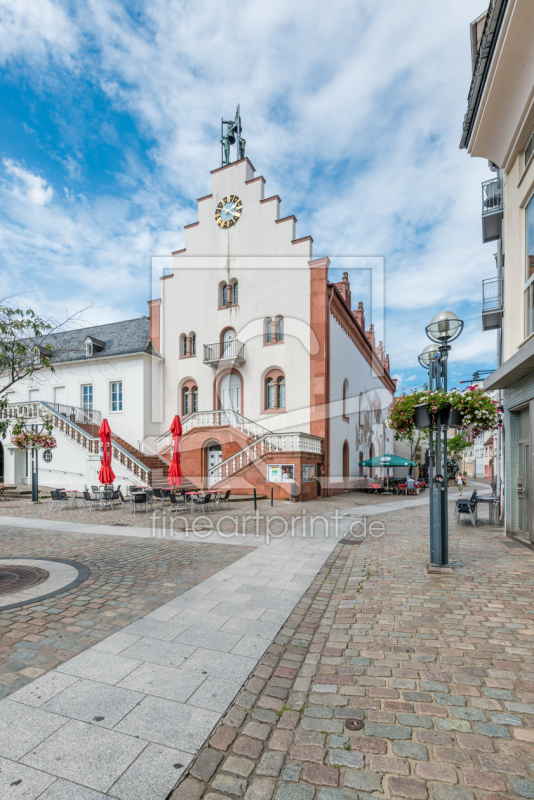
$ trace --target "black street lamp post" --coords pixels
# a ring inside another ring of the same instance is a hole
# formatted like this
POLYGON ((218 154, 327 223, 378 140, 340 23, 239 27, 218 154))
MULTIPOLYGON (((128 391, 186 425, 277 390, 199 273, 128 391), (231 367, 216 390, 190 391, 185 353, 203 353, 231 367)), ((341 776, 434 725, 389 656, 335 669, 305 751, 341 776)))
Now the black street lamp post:
MULTIPOLYGON (((448 419, 438 412, 435 418, 435 428, 431 425, 429 429, 430 535, 430 566, 434 568, 448 567, 448 469, 447 446, 448 419), (441 481, 434 481, 434 456, 435 454, 436 474, 443 476, 441 481), (436 448, 434 453, 434 430, 436 448)), ((463 328, 463 323, 453 312, 447 311, 435 315, 425 330, 428 337, 434 343, 424 348, 419 358, 419 364, 429 371, 429 391, 440 390, 447 391, 447 370, 448 354, 451 349, 450 343, 459 336, 463 328)))
MULTIPOLYGON (((32 498, 31 502, 36 503, 40 502, 38 496, 39 492, 38 483, 38 454, 39 450, 32 448, 31 453, 31 460, 32 498)), ((23 421, 22 425, 24 429, 35 434, 39 434, 49 427, 52 416, 51 414, 45 412, 43 415, 43 423, 34 423, 28 424, 23 421)))

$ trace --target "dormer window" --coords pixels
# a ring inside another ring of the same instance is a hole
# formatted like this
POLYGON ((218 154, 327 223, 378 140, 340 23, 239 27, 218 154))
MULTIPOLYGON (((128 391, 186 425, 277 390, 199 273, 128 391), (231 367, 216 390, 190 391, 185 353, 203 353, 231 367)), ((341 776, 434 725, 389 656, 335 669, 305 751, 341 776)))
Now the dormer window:
POLYGON ((105 349, 106 343, 100 340, 93 336, 87 336, 84 341, 85 349, 85 353, 86 357, 90 357, 99 353, 105 349))

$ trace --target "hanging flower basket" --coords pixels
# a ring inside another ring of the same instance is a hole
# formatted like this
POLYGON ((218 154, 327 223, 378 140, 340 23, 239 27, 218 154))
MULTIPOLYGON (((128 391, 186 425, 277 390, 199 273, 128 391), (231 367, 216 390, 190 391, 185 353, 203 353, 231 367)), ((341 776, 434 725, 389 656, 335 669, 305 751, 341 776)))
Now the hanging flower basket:
POLYGON ((396 439, 402 439, 411 434, 415 428, 424 429, 435 426, 438 414, 441 418, 441 424, 450 427, 472 428, 474 434, 501 426, 499 411, 497 402, 491 399, 484 390, 472 386, 462 392, 455 390, 448 392, 441 391, 416 390, 409 394, 394 398, 388 413, 388 426, 394 431, 396 439))
POLYGON ((27 450, 31 449, 42 450, 40 449, 51 450, 57 447, 57 440, 48 433, 39 433, 23 431, 12 437, 12 444, 21 449, 27 450))

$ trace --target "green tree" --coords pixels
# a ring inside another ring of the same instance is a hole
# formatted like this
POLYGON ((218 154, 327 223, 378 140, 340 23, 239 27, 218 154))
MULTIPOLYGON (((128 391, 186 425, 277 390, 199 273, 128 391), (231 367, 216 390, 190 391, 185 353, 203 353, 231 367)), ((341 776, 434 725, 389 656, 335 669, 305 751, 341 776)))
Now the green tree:
MULTIPOLYGON (((410 460, 414 461, 415 454, 419 445, 428 443, 429 437, 427 429, 421 429, 413 428, 410 432, 404 435, 395 435, 396 440, 406 443, 410 450, 410 460)), ((414 467, 410 466, 409 473, 411 475, 414 467)))
POLYGON ((448 439, 447 446, 448 450, 448 454, 453 457, 459 456, 464 450, 470 446, 470 443, 465 439, 461 433, 455 436, 448 439))

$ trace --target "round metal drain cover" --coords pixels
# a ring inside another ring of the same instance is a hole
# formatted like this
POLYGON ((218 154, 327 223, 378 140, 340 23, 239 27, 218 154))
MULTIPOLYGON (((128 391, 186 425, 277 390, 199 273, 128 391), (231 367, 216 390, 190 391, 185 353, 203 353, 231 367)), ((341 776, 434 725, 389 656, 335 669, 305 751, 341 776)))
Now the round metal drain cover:
POLYGON ((345 720, 345 727, 350 730, 359 730, 363 728, 364 724, 363 720, 352 718, 345 720))
POLYGON ((15 593, 28 588, 48 577, 48 573, 41 569, 23 566, 10 566, 8 567, 4 566, 0 566, 0 596, 15 593))

